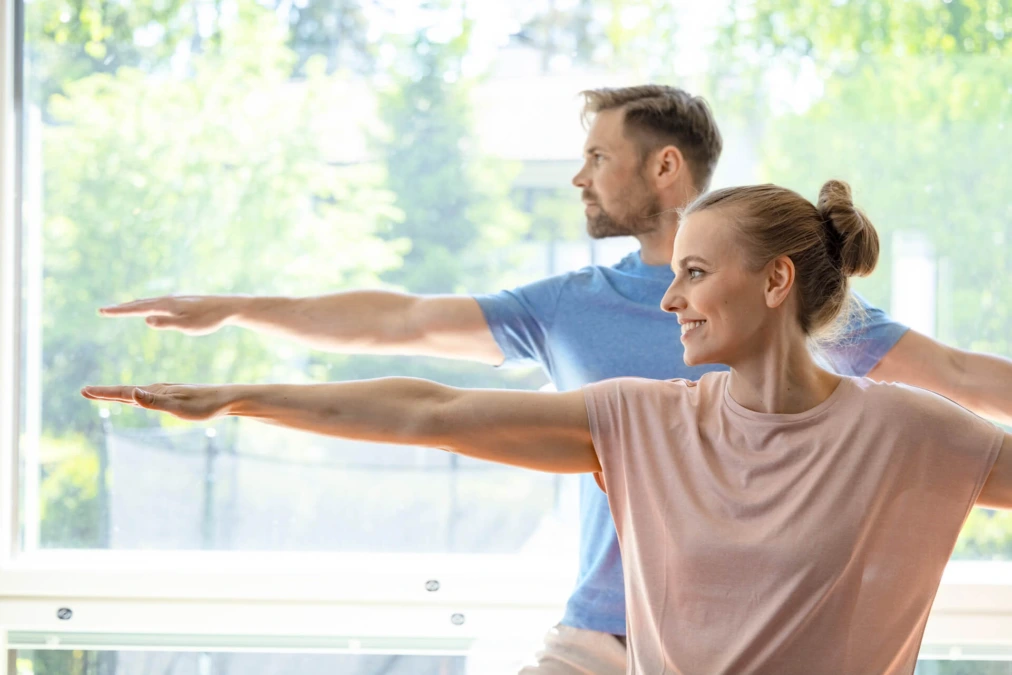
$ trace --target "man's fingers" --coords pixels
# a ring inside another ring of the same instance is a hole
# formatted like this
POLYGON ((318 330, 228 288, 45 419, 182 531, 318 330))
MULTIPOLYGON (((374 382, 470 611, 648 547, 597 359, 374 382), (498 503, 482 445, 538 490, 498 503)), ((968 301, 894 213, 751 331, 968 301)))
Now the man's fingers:
POLYGON ((164 305, 164 298, 149 298, 147 299, 141 299, 130 302, 117 305, 100 308, 99 313, 104 316, 141 316, 168 315, 172 313, 162 305, 164 305))
POLYGON ((136 387, 130 386, 115 385, 117 386, 87 386, 82 389, 82 394, 89 398, 97 400, 132 401, 132 390, 136 387))
POLYGON ((133 388, 132 395, 132 400, 138 405, 147 408, 156 408, 156 400, 154 394, 139 387, 137 388, 133 388))
POLYGON ((161 392, 156 393, 147 388, 135 387, 132 393, 134 404, 147 409, 168 413, 181 419, 192 420, 203 419, 203 417, 187 410, 186 405, 170 393, 161 392))

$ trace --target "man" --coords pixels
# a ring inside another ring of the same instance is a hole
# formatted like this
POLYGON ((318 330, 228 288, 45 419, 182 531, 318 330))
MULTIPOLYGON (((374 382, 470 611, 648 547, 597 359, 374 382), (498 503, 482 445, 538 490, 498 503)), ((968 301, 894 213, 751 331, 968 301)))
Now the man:
MULTIPOLYGON (((144 316, 151 327, 204 335, 228 324, 284 335, 316 348, 355 353, 428 355, 477 361, 495 366, 526 361, 540 364, 560 391, 616 376, 695 379, 711 368, 683 366, 678 323, 660 309, 659 302, 674 277, 669 266, 679 210, 707 189, 723 145, 720 133, 705 101, 666 85, 584 91, 587 115, 592 118, 584 151, 585 163, 572 182, 581 189, 591 237, 635 236, 641 249, 612 267, 592 267, 487 296, 420 296, 380 291, 359 291, 305 298, 210 296, 168 297, 137 301, 101 310, 106 316, 144 316)), ((904 382, 939 392, 977 413, 1005 423, 1012 423, 1012 360, 954 350, 895 323, 879 310, 868 307, 860 320, 850 324, 847 337, 826 351, 826 358, 842 373, 904 382)), ((625 673, 625 598, 617 537, 605 496, 588 474, 581 478, 581 530, 579 579, 561 623, 549 632, 537 665, 523 669, 524 675, 625 673)))

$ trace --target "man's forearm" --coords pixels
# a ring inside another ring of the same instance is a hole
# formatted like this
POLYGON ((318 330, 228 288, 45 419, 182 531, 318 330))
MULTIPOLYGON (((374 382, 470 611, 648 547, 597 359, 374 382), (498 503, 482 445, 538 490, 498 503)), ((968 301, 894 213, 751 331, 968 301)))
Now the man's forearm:
POLYGON ((316 349, 355 353, 403 353, 404 349, 406 316, 415 298, 409 295, 384 291, 352 291, 327 295, 296 298, 284 297, 235 297, 233 314, 226 323, 292 339, 316 349))
POLYGON ((943 344, 913 330, 909 330, 867 375, 871 379, 890 382, 899 382, 936 392, 979 415, 1006 425, 1012 424, 1012 360, 1002 357, 961 350, 943 344))
POLYGON ((959 351, 957 356, 958 378, 950 396, 954 401, 978 414, 1007 426, 1012 426, 1012 360, 997 356, 964 351, 959 351))

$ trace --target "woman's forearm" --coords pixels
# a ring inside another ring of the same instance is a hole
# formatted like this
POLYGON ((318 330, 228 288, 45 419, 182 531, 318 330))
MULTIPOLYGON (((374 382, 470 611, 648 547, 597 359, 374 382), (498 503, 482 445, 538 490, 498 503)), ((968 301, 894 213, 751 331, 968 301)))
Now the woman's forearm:
POLYGON ((225 399, 224 414, 252 418, 267 423, 329 436, 380 442, 417 445, 428 445, 435 442, 434 419, 438 405, 453 395, 451 388, 430 381, 398 377, 340 383, 293 385, 231 385, 225 399))

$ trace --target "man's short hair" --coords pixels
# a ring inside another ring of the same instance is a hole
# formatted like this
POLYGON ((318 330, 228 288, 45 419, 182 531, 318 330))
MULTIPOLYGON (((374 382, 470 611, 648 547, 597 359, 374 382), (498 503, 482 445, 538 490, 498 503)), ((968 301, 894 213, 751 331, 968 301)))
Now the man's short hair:
POLYGON ((689 165, 696 189, 701 193, 707 190, 722 150, 722 137, 709 106, 702 97, 692 95, 679 88, 663 85, 641 85, 632 87, 591 89, 581 92, 585 99, 583 119, 586 125, 593 115, 605 110, 620 109, 624 111, 624 129, 629 136, 639 143, 643 157, 668 144, 678 148, 689 165))

